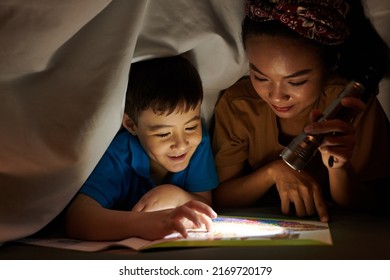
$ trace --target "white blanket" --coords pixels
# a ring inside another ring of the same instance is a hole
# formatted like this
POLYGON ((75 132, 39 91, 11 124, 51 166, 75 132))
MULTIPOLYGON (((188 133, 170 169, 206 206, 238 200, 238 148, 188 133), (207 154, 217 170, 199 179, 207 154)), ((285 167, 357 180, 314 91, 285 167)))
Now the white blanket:
MULTIPOLYGON (((240 37, 240 27, 244 12, 244 0, 73 0, 2 0, 0 4, 0 161, 0 242, 17 239, 37 232, 64 209, 93 169, 119 128, 121 123, 127 78, 131 62, 158 56, 185 54, 196 66, 201 76, 205 92, 205 98, 202 108, 204 118, 208 123, 219 92, 232 84, 247 72, 247 64, 240 37)), ((389 27, 390 1, 370 0, 369 5, 374 21, 386 40, 390 41, 389 27)), ((390 100, 382 93, 385 109, 390 112, 390 100)))

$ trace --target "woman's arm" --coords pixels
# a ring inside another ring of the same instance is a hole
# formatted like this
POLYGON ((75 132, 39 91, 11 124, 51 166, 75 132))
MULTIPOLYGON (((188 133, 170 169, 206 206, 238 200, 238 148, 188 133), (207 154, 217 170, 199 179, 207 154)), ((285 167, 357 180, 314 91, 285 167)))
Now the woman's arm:
POLYGON ((332 198, 336 204, 342 207, 360 209, 374 209, 375 205, 375 199, 374 192, 360 180, 358 174, 352 169, 350 165, 347 165, 340 168, 329 168, 329 176, 330 190, 332 198))
MULTIPOLYGON (((356 153, 355 145, 357 141, 356 129, 349 120, 334 119, 322 122, 315 122, 311 125, 305 128, 305 132, 315 134, 321 133, 325 135, 322 143, 319 149, 324 165, 328 168, 329 177, 330 191, 333 201, 340 206, 352 208, 372 208, 375 204, 374 199, 374 195, 360 178, 351 165, 350 161, 354 153, 356 153)), ((357 98, 345 98, 341 101, 343 105, 355 111, 355 115, 365 109, 365 104, 357 98)), ((313 110, 311 118, 314 119, 321 114, 313 110)))
POLYGON ((310 176, 304 172, 298 172, 289 167, 281 160, 277 160, 265 166, 260 168, 248 175, 240 176, 242 167, 235 166, 220 168, 219 175, 222 183, 218 188, 214 190, 214 202, 217 207, 238 207, 249 206, 253 204, 260 198, 275 184, 281 200, 281 209, 283 213, 289 214, 290 210, 290 203, 294 204, 297 216, 301 216, 314 215, 317 211, 321 221, 326 222, 329 220, 325 201, 322 195, 320 185, 310 176), (230 177, 232 173, 234 176, 230 177))
POLYGON ((266 169, 262 168, 248 175, 243 175, 244 166, 240 164, 241 165, 236 165, 218 168, 218 173, 221 183, 213 192, 213 204, 219 207, 240 207, 252 205, 254 203, 261 197, 272 187, 273 183, 266 174, 265 176, 266 169))

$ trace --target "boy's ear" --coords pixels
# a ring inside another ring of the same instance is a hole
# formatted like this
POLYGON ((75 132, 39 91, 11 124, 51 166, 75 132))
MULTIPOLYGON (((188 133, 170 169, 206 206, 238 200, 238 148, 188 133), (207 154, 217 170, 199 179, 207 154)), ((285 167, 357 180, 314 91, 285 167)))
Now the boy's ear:
POLYGON ((132 135, 136 136, 137 132, 136 134, 137 127, 134 121, 125 113, 123 115, 122 124, 132 135))

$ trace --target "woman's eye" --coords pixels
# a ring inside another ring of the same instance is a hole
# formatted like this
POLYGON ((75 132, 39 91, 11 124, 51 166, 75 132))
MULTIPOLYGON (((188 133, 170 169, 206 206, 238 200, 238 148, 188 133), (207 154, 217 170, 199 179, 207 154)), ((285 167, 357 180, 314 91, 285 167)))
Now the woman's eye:
POLYGON ((308 81, 306 80, 298 82, 291 82, 289 83, 293 86, 299 86, 304 84, 308 81))
POLYGON ((262 82, 268 81, 266 80, 268 79, 257 77, 259 76, 254 75, 255 80, 262 82))

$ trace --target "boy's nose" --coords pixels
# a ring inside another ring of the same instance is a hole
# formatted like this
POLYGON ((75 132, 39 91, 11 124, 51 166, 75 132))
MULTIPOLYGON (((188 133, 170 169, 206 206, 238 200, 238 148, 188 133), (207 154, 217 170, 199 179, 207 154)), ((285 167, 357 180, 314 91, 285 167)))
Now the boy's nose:
POLYGON ((186 135, 176 135, 176 137, 174 137, 173 147, 177 149, 185 149, 188 145, 189 143, 187 139, 186 135))

